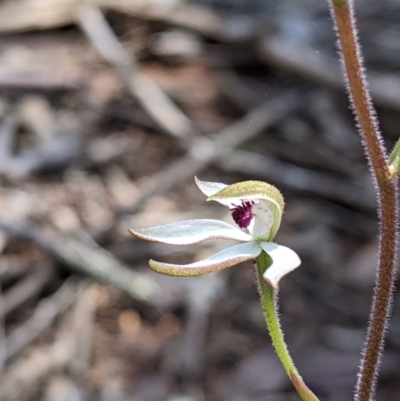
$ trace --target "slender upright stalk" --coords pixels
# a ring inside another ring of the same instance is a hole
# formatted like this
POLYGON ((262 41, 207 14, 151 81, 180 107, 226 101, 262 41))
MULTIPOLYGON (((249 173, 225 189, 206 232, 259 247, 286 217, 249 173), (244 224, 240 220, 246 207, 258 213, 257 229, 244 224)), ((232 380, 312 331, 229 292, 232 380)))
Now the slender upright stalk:
POLYGON ((263 251, 256 261, 256 272, 258 287, 265 318, 272 342, 278 356, 286 372, 303 401, 320 401, 306 385, 298 372, 288 351, 281 328, 277 311, 277 298, 276 291, 263 280, 263 275, 265 271, 271 264, 271 258, 263 251))
POLYGON ((397 184, 391 177, 387 162, 386 152, 382 142, 375 113, 371 103, 363 69, 361 52, 358 41, 352 0, 330 0, 332 16, 336 24, 344 70, 347 77, 349 96, 352 103, 363 142, 369 161, 372 175, 374 180, 378 205, 378 213, 380 221, 379 244, 379 261, 369 325, 355 395, 355 401, 369 401, 373 398, 384 341, 384 336, 391 310, 396 254, 397 232, 396 233, 398 215, 397 204, 397 184))

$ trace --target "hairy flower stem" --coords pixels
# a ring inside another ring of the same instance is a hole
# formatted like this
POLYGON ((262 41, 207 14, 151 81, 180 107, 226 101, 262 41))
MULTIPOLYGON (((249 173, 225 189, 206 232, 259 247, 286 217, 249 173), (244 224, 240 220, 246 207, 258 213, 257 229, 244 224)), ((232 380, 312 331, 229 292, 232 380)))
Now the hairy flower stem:
POLYGON ((271 259, 267 253, 263 252, 257 258, 255 267, 257 279, 258 289, 260 296, 266 322, 274 348, 285 370, 297 391, 303 401, 319 401, 312 391, 307 387, 297 370, 288 351, 281 328, 277 311, 277 298, 276 291, 264 281, 263 275, 266 270, 271 264, 271 259))
POLYGON ((391 180, 391 176, 388 166, 385 149, 379 132, 377 120, 370 99, 363 70, 361 52, 358 42, 352 0, 330 0, 332 16, 336 24, 337 31, 344 69, 348 84, 349 97, 353 106, 365 149, 369 160, 371 171, 375 184, 380 223, 379 244, 379 261, 369 325, 355 395, 355 401, 369 401, 373 399, 379 366, 384 342, 384 338, 390 316, 394 282, 397 234, 396 230, 398 214, 397 203, 397 185, 395 180, 391 180))

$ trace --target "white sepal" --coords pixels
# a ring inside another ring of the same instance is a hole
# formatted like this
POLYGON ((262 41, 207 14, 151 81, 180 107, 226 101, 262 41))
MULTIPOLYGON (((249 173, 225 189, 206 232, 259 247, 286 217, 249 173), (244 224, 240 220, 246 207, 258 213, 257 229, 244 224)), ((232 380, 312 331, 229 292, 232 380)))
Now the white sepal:
POLYGON ((261 242, 260 244, 263 250, 268 253, 272 260, 272 265, 266 270, 264 274, 264 278, 269 285, 274 288, 277 288, 279 282, 282 277, 299 267, 301 263, 299 256, 292 250, 290 248, 273 243, 265 242, 261 242))
POLYGON ((212 196, 228 186, 228 185, 221 183, 203 181, 195 177, 195 182, 197 186, 202 193, 208 197, 212 196))
POLYGON ((194 220, 189 220, 162 225, 135 229, 129 229, 130 233, 135 236, 146 241, 157 242, 173 245, 187 245, 199 243, 211 239, 226 239, 246 242, 251 240, 252 236, 229 224, 218 220, 206 219, 198 219, 194 220))
POLYGON ((168 275, 182 277, 186 277, 197 276, 218 271, 248 260, 255 259, 262 251, 261 246, 257 243, 252 241, 246 243, 234 245, 219 252, 210 257, 194 263, 184 265, 170 264, 150 260, 149 263, 150 267, 157 272, 168 275))

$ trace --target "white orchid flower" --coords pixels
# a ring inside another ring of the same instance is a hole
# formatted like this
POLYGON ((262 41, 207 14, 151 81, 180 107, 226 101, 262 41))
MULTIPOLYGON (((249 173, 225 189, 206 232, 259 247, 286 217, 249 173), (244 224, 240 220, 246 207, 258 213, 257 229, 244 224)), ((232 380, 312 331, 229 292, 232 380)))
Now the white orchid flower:
POLYGON ((202 219, 190 220, 162 225, 128 230, 133 235, 144 240, 174 245, 187 245, 196 244, 211 239, 223 239, 236 240, 243 243, 234 245, 200 261, 184 265, 171 264, 150 260, 149 264, 152 269, 160 273, 181 277, 202 275, 224 269, 242 262, 255 259, 264 251, 270 256, 272 263, 264 274, 264 278, 270 286, 277 288, 279 280, 285 275, 298 267, 301 263, 300 258, 292 249, 271 242, 279 228, 284 207, 284 201, 280 192, 272 185, 257 181, 248 181, 234 184, 229 186, 221 183, 206 182, 195 178, 198 188, 208 197, 207 201, 216 201, 230 208, 232 217, 238 228, 220 220, 202 219))

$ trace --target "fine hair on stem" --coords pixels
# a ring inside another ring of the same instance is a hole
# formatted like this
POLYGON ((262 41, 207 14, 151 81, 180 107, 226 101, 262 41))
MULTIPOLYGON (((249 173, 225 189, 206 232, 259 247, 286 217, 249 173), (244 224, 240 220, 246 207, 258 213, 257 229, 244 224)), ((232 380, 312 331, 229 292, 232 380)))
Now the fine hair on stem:
POLYGON ((354 401, 371 401, 374 396, 385 336, 390 316, 393 293, 396 263, 397 229, 398 210, 397 203, 398 190, 396 181, 392 179, 388 164, 385 148, 379 130, 375 112, 371 103, 363 66, 362 54, 357 35, 353 0, 330 0, 332 18, 335 23, 341 57, 345 76, 347 80, 349 97, 353 108, 359 130, 368 160, 373 181, 378 205, 379 229, 379 259, 372 305, 366 339, 363 350, 361 364, 355 394, 354 401))

